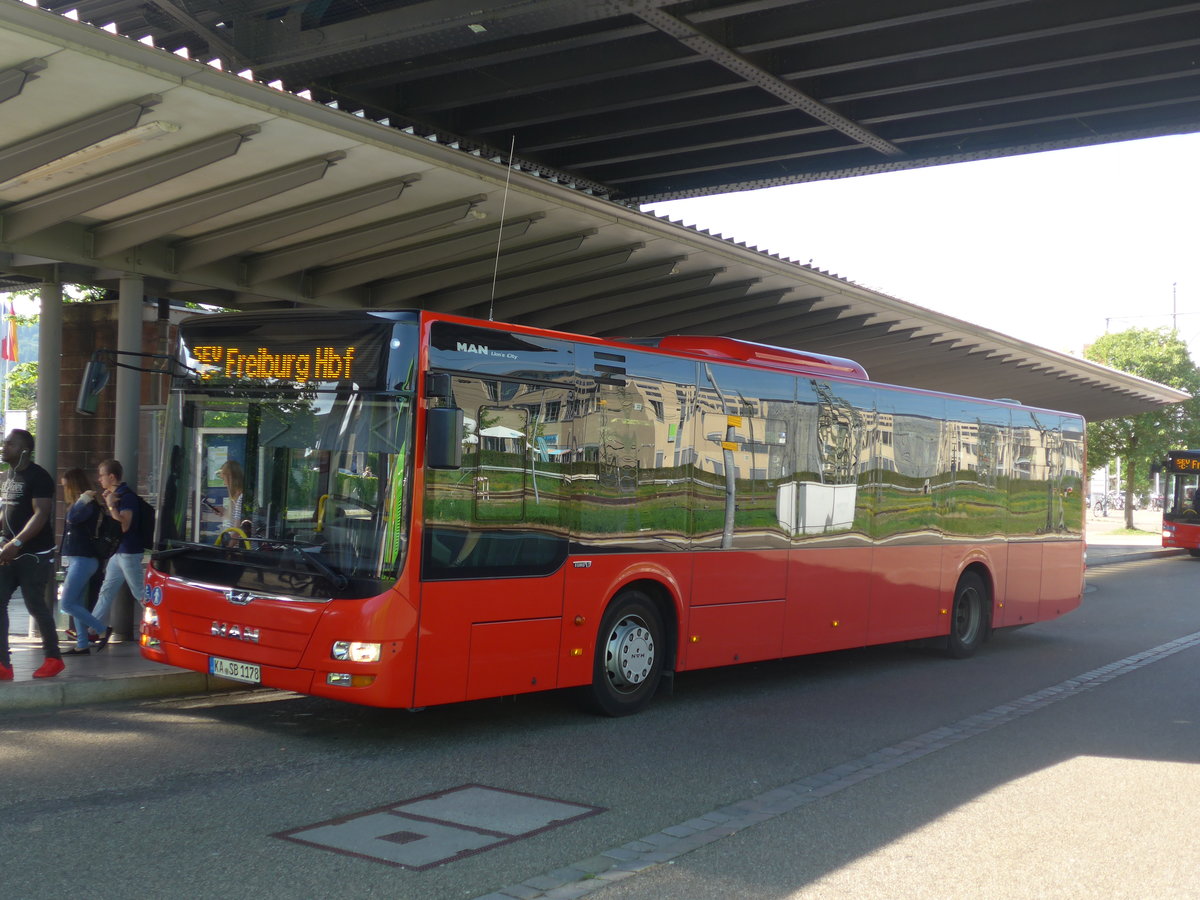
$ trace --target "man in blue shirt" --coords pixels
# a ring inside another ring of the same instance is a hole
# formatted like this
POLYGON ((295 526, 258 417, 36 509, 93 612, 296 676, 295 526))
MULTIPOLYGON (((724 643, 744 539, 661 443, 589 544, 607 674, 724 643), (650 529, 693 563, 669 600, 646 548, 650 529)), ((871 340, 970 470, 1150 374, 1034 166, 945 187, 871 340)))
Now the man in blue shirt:
POLYGON ((122 584, 126 582, 140 608, 144 602, 144 575, 143 558, 144 548, 140 534, 138 496, 122 481, 123 467, 116 459, 106 459, 98 465, 98 479, 103 492, 101 502, 108 514, 121 525, 122 535, 115 551, 109 559, 93 616, 107 624, 105 633, 97 643, 97 649, 104 648, 114 630, 107 622, 112 603, 122 584))

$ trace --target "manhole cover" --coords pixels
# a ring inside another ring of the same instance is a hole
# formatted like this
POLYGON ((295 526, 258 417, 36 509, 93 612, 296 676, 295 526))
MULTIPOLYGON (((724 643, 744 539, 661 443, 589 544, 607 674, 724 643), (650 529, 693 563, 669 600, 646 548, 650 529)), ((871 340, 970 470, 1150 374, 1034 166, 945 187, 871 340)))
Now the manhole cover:
POLYGON ((416 870, 432 867, 509 843, 603 812, 603 808, 583 805, 477 785, 464 786, 280 833, 273 836, 311 846, 416 870))

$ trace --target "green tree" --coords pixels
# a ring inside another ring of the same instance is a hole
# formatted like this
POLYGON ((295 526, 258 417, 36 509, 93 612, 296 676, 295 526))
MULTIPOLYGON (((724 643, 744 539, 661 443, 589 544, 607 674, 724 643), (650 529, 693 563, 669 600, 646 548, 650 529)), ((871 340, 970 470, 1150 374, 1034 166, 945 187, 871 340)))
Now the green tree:
POLYGON ((38 368, 36 361, 16 364, 11 370, 8 377, 9 391, 9 408, 28 410, 36 407, 38 368))
POLYGON ((1102 336, 1085 351, 1086 358, 1113 368, 1188 392, 1193 398, 1183 403, 1152 409, 1138 415, 1093 422, 1087 426, 1088 462, 1093 469, 1119 459, 1123 467, 1126 527, 1133 528, 1133 493, 1151 465, 1163 459, 1168 449, 1200 446, 1200 371, 1192 361, 1186 344, 1175 331, 1164 329, 1134 329, 1102 336))

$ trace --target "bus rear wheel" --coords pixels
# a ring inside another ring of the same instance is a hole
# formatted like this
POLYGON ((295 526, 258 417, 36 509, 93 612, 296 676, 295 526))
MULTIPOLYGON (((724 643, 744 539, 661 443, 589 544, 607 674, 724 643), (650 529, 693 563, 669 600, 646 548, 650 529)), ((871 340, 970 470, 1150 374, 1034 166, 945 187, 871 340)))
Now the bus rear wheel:
POLYGON ((988 593, 982 578, 974 572, 967 572, 962 575, 956 588, 951 616, 950 632, 947 638, 946 653, 952 658, 966 658, 972 656, 984 641, 988 627, 988 593))
POLYGON ((597 712, 613 717, 631 714, 643 708, 653 696, 661 679, 666 648, 662 618, 650 598, 641 591, 630 589, 618 595, 604 615, 597 637, 592 682, 589 696, 590 704, 597 712))

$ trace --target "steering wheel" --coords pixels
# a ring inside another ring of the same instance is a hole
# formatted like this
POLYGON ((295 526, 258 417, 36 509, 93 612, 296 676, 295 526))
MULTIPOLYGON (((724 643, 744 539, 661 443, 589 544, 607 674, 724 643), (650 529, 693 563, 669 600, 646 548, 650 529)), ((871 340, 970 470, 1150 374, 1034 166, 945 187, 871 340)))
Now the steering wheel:
POLYGON ((251 544, 246 533, 242 529, 235 526, 231 526, 222 530, 217 536, 214 542, 215 545, 220 546, 224 545, 224 538, 228 535, 233 535, 235 540, 241 539, 245 549, 251 549, 251 544))

